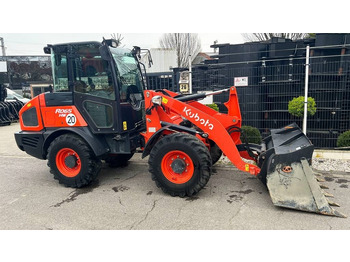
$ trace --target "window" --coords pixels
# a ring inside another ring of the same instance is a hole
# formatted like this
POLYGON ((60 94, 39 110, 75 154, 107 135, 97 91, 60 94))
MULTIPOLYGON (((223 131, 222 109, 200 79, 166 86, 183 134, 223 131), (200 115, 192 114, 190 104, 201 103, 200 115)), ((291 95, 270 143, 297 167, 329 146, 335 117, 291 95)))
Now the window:
POLYGON ((113 123, 113 108, 109 105, 104 104, 86 100, 83 104, 87 112, 90 116, 93 121, 98 128, 105 128, 112 127, 113 123))
POLYGON ((52 62, 53 73, 54 87, 54 91, 57 92, 68 92, 69 90, 68 82, 67 65, 67 59, 65 54, 52 54, 51 60, 52 62))
POLYGON ((74 77, 74 91, 80 93, 85 93, 94 96, 115 100, 115 93, 112 79, 111 74, 109 67, 108 62, 102 59, 99 52, 99 46, 94 44, 89 44, 87 45, 79 46, 76 52, 76 56, 73 61, 74 77))
POLYGON ((142 77, 139 70, 138 63, 133 56, 130 51, 125 49, 120 48, 114 49, 116 48, 110 48, 112 54, 117 66, 118 72, 118 77, 120 88, 120 96, 121 102, 129 102, 134 108, 139 108, 143 99, 143 90, 142 77))

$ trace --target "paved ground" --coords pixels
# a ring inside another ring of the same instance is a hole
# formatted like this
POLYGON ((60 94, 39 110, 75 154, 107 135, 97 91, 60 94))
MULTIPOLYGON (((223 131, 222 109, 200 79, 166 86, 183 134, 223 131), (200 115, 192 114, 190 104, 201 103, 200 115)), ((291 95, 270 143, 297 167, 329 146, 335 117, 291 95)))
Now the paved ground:
MULTIPOLYGON (((350 229, 349 219, 324 216, 274 207, 266 189, 256 178, 237 170, 231 166, 214 165, 214 173, 206 187, 196 196, 192 198, 174 198, 163 193, 151 179, 147 169, 147 160, 140 160, 140 156, 135 156, 127 167, 112 169, 104 167, 95 184, 83 189, 73 189, 62 186, 50 174, 45 161, 33 158, 18 149, 14 140, 13 133, 19 130, 19 124, 0 127, 0 229, 37 229, 41 230, 66 229, 200 229, 350 229)), ((349 187, 350 177, 345 174, 332 175, 328 173, 326 185, 330 187, 328 191, 336 195, 334 200, 342 206, 338 210, 350 216, 349 187)))

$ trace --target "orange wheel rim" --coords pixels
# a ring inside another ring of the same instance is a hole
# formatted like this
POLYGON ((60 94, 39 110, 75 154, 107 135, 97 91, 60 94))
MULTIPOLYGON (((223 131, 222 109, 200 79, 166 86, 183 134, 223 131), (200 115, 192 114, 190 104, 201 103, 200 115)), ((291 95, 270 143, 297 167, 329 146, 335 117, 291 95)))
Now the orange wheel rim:
POLYGON ((177 184, 182 184, 188 182, 192 178, 194 171, 194 166, 191 158, 185 153, 181 151, 174 150, 167 153, 163 158, 161 162, 161 168, 164 175, 170 182, 177 184))
POLYGON ((81 163, 79 155, 73 150, 69 148, 63 148, 57 153, 56 158, 56 165, 58 169, 64 176, 69 177, 74 177, 78 175, 81 169, 81 163))

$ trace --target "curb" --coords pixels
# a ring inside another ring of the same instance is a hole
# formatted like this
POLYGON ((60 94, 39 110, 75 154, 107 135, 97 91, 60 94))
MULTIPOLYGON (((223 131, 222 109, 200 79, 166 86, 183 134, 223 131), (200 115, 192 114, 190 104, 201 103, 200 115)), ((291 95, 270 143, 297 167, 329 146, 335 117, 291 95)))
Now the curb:
POLYGON ((329 159, 346 160, 350 160, 350 151, 344 151, 332 150, 328 150, 316 149, 315 151, 314 149, 313 158, 319 159, 317 158, 325 159, 329 159))

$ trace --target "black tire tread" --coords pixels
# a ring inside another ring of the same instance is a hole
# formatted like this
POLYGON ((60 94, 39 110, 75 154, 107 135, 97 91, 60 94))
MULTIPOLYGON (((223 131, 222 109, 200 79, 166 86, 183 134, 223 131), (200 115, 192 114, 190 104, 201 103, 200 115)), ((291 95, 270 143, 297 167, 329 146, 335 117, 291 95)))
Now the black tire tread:
POLYGON ((47 157, 48 161, 47 164, 50 169, 50 173, 54 175, 54 179, 58 180, 60 184, 64 184, 66 187, 79 188, 86 186, 96 179, 98 174, 101 169, 102 165, 100 160, 96 158, 92 150, 91 149, 82 138, 76 135, 72 134, 65 134, 60 136, 53 140, 48 149, 48 153, 47 157), (70 144, 76 144, 83 151, 83 155, 80 155, 80 158, 86 157, 88 160, 88 171, 82 176, 77 179, 73 182, 62 181, 60 177, 55 170, 51 167, 50 162, 50 155, 52 151, 52 148, 59 144, 63 142, 67 142, 70 144))
POLYGON ((211 145, 210 152, 210 153, 212 160, 212 165, 213 165, 221 158, 222 154, 222 152, 220 148, 213 142, 211 145))
POLYGON ((205 145, 199 140, 195 137, 191 135, 184 133, 175 133, 164 137, 157 142, 151 151, 148 163, 149 163, 149 171, 152 176, 152 180, 156 182, 157 187, 162 189, 164 193, 170 194, 172 196, 178 196, 183 197, 188 196, 192 196, 196 194, 206 185, 210 178, 212 172, 211 171, 212 162, 211 157, 209 151, 205 145), (193 187, 184 189, 182 192, 177 192, 170 189, 161 184, 158 179, 156 173, 157 172, 154 167, 154 163, 156 155, 162 148, 166 144, 170 143, 180 143, 188 145, 196 152, 200 161, 200 166, 201 174, 199 179, 193 187))

